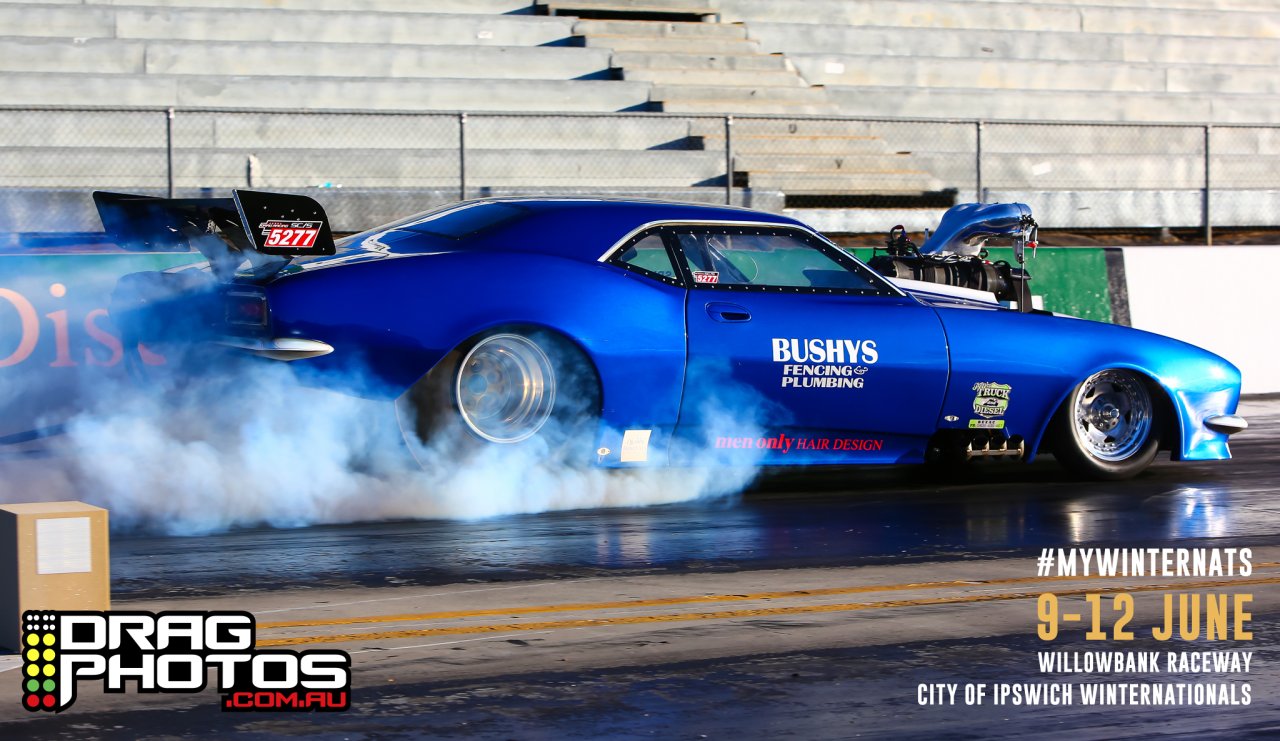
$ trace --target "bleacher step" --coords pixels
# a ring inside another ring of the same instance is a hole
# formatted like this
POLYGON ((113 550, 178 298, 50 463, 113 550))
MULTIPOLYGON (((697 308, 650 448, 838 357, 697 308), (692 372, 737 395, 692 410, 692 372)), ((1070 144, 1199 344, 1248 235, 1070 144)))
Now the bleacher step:
POLYGON ((717 12, 716 0, 537 0, 536 4, 538 12, 554 15, 588 18, 697 21, 713 18, 717 12))
MULTIPOLYGON (((226 188, 248 186, 252 169, 252 188, 305 188, 329 184, 335 187, 420 187, 456 184, 458 177, 458 153, 446 150, 381 150, 364 156, 345 150, 270 150, 253 153, 239 151, 175 149, 174 155, 175 183, 180 186, 226 188)), ((546 150, 525 152, 514 158, 508 150, 476 150, 467 151, 467 174, 469 185, 484 186, 687 187, 724 179, 724 155, 715 152, 546 150)), ((0 188, 44 184, 66 187, 151 187, 164 182, 167 156, 163 149, 81 151, 37 148, 29 150, 11 149, 3 153, 0 188)))
POLYGON ((571 43, 574 19, 523 15, 478 15, 260 10, 203 8, 91 7, 80 5, 40 5, 0 4, 0 36, 224 41, 412 44, 468 44, 502 46, 534 46, 571 43))
MULTIPOLYGON (((782 134, 757 134, 735 131, 732 136, 732 146, 735 154, 802 155, 829 155, 833 156, 883 154, 892 153, 885 139, 875 137, 833 136, 789 136, 782 134)), ((721 150, 725 147, 723 124, 718 124, 719 133, 706 133, 701 137, 707 150, 721 150)), ((735 124, 740 129, 753 119, 740 119, 735 124)))
POLYGON ((808 88, 796 73, 789 70, 758 70, 710 69, 684 69, 625 67, 623 73, 623 79, 637 81, 645 81, 660 85, 729 86, 733 87, 754 86, 774 88, 808 88))
MULTIPOLYGON (((1276 120, 1275 111, 1280 109, 1280 96, 1269 95, 1152 93, 1131 92, 1109 93, 1095 91, 988 90, 981 92, 982 108, 979 112, 984 118, 1018 120, 1116 121, 1177 123, 1200 122, 1273 124, 1276 120)), ((946 119, 975 117, 973 89, 930 88, 922 89, 828 86, 826 90, 830 100, 843 115, 946 119)))
POLYGON ((544 80, 490 79, 480 86, 472 79, 403 80, 318 77, 232 77, 209 75, 107 75, 40 73, 0 73, 0 89, 5 89, 7 104, 32 106, 65 105, 116 107, 121 106, 240 108, 247 109, 261 108, 266 100, 279 109, 305 109, 407 111, 458 110, 481 111, 600 111, 643 110, 649 109, 649 83, 606 80, 544 80))
POLYGON ((778 190, 790 194, 917 194, 938 190, 941 186, 940 182, 925 172, 905 170, 897 172, 797 173, 754 172, 750 174, 749 183, 751 187, 769 190, 778 190))
POLYGON ((1274 66, 1280 64, 1280 39, 1233 39, 1225 43, 1219 39, 1193 36, 1069 32, 1061 30, 1012 33, 997 30, 960 28, 816 25, 809 23, 752 22, 749 26, 750 37, 758 40, 765 51, 807 54, 829 54, 909 59, 918 55, 967 59, 1011 60, 1033 59, 1094 62, 1182 63, 1274 66))
POLYGON ((1272 66, 1209 66, 1189 64, 1168 65, 1104 62, 1024 60, 1012 65, 1006 60, 962 59, 931 57, 875 57, 817 54, 794 54, 789 57, 808 83, 823 85, 966 88, 982 89, 1091 90, 1110 92, 1280 93, 1280 79, 1272 66))
POLYGON ((745 86, 723 87, 711 85, 654 85, 651 92, 655 100, 676 102, 690 100, 718 100, 752 102, 794 102, 798 104, 818 104, 826 102, 825 90, 818 87, 791 87, 745 86))
MULTIPOLYGON (((1204 9, 1153 9, 1138 7, 1114 7, 1101 3, 1073 6, 1041 4, 1011 5, 1001 2, 973 2, 969 0, 933 0, 923 4, 917 0, 865 0, 858 2, 843 0, 805 0, 803 13, 797 13, 795 4, 764 0, 720 0, 721 19, 725 21, 809 23, 819 26, 894 26, 906 29, 922 25, 935 27, 981 29, 1005 31, 1059 31, 1153 35, 1177 35, 1225 38, 1280 38, 1280 15, 1275 12, 1250 12, 1204 9)), ((909 31, 903 41, 910 42, 909 31)))
POLYGON ((612 60, 614 66, 622 68, 634 67, 638 68, 699 70, 718 69, 747 70, 790 70, 785 56, 781 54, 724 54, 639 52, 621 51, 614 54, 612 60))
MULTIPOLYGON (((46 0, 46 4, 58 3, 70 5, 108 6, 122 5, 148 7, 209 8, 259 10, 326 11, 361 13, 482 14, 532 14, 534 10, 533 0, 413 0, 46 0)), ((0 0, 0 4, 30 4, 33 0, 0 0)))
POLYGON ((46 38, 0 37, 0 71, 201 75, 215 69, 220 75, 270 77, 280 76, 397 79, 452 78, 493 78, 496 69, 518 70, 522 79, 613 79, 608 50, 550 46, 422 46, 367 44, 272 43, 106 39, 83 40, 46 38))
POLYGON ((591 35, 584 38, 584 45, 588 47, 605 48, 621 52, 741 55, 752 55, 761 53, 758 42, 748 39, 690 39, 685 37, 673 36, 591 35))
MULTIPOLYGON (((250 152, 274 149, 318 149, 361 150, 372 157, 377 150, 403 148, 456 150, 459 144, 457 114, 387 114, 222 112, 179 110, 171 127, 176 148, 233 149, 250 152)), ((702 150, 703 138, 690 127, 697 121, 661 116, 578 115, 571 118, 530 115, 485 115, 471 115, 466 122, 467 148, 523 150, 563 149, 569 139, 576 150, 702 150)), ((145 148, 161 149, 165 146, 166 124, 164 111, 117 111, 89 113, 74 110, 30 111, 0 109, 0 148, 39 147, 80 149, 145 148), (86 121, 93 121, 89 132, 86 121)))
POLYGON ((579 20, 573 26, 574 33, 587 36, 596 35, 650 37, 667 37, 702 40, 711 39, 746 39, 748 36, 746 26, 738 24, 609 20, 579 20))

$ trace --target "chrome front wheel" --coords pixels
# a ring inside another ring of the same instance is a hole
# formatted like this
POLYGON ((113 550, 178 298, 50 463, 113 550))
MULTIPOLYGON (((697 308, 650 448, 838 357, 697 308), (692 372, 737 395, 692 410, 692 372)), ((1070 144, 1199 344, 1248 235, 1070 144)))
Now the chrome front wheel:
POLYGON ((1054 447, 1055 456, 1068 468, 1093 478, 1112 479, 1129 478, 1147 467, 1154 458, 1159 446, 1156 409, 1147 381, 1134 371, 1111 369, 1093 374, 1076 386, 1057 418, 1057 441, 1054 447))
POLYGON ((1118 462, 1130 458, 1142 448, 1150 434, 1153 420, 1152 401, 1144 383, 1129 371, 1109 370, 1095 374, 1082 383, 1076 390, 1073 403, 1075 421, 1074 428, 1078 443, 1093 456, 1103 461, 1118 462))

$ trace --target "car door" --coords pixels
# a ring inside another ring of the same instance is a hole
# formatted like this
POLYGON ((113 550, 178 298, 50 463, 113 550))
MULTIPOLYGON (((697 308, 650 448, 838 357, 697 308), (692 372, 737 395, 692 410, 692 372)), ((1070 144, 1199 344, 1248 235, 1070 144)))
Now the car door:
POLYGON ((679 437, 693 450, 712 450, 719 462, 737 460, 767 463, 876 463, 920 460, 935 429, 948 378, 948 356, 944 332, 936 312, 911 298, 830 243, 800 228, 764 225, 689 224, 662 228, 689 286, 686 308, 687 352, 685 387, 681 402, 679 437))

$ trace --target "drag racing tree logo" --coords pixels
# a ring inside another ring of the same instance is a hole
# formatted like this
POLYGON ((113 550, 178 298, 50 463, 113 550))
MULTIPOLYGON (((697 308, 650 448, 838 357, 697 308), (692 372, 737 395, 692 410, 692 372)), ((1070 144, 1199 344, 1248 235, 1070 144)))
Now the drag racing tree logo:
POLYGON ((23 704, 28 710, 61 712, 75 703, 77 681, 102 680, 105 693, 124 693, 129 683, 139 693, 198 693, 206 690, 211 670, 215 670, 223 711, 344 711, 350 707, 351 660, 347 652, 334 650, 255 650, 255 619, 248 612, 90 612, 34 611, 23 614, 23 704))

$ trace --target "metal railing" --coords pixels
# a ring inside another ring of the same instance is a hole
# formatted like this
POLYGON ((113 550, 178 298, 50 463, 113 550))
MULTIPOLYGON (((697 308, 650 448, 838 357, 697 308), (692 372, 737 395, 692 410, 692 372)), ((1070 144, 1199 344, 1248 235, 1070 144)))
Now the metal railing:
POLYGON ((742 205, 773 211, 798 208, 827 231, 878 231, 893 223, 929 225, 951 203, 979 200, 1028 201, 1042 223, 1065 229, 1143 229, 1190 232, 1211 243, 1215 228, 1280 227, 1280 126, 1089 123, 641 113, 528 113, 22 108, 0 108, 0 232, 97 229, 87 195, 93 188, 176 196, 205 195, 237 187, 311 192, 326 205, 340 230, 354 230, 453 200, 495 195, 574 194, 653 197, 742 205))

